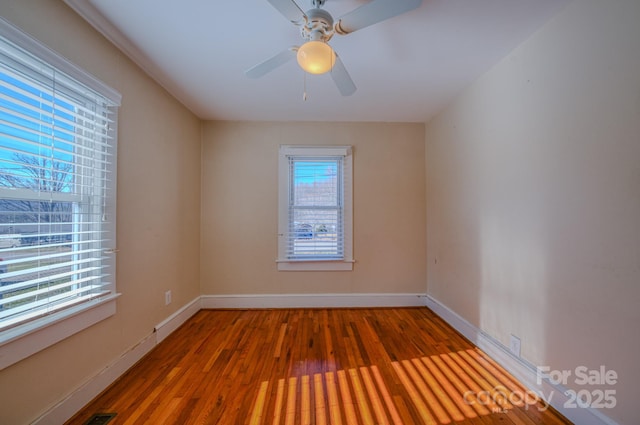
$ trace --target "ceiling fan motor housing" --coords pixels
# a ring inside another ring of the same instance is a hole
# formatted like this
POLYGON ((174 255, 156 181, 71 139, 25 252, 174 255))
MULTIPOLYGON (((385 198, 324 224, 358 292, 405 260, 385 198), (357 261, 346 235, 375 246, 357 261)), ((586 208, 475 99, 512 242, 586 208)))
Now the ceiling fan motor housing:
POLYGON ((302 38, 308 41, 321 41, 326 42, 330 40, 334 33, 333 28, 333 24, 334 22, 331 14, 323 9, 316 7, 306 12, 305 24, 302 25, 301 30, 302 38))

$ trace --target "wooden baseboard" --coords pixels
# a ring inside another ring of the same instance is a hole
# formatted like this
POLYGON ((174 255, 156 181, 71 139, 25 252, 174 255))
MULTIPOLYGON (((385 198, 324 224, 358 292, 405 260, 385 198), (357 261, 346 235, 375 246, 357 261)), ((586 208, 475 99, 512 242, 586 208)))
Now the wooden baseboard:
POLYGON ((536 366, 512 354, 507 347, 469 322, 458 314, 431 296, 426 296, 425 305, 492 358, 519 380, 528 388, 543 396, 546 401, 564 416, 576 424, 585 425, 616 425, 618 424, 600 411, 592 408, 568 408, 564 406, 571 405, 571 401, 566 394, 567 388, 561 385, 557 385, 546 379, 539 379, 536 366))

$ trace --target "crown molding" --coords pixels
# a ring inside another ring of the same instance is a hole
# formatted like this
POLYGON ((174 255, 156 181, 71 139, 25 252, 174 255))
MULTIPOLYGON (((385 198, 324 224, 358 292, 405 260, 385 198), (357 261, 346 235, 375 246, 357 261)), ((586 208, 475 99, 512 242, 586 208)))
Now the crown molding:
MULTIPOLYGON (((140 49, 115 26, 88 0, 63 0, 65 4, 88 23, 141 69, 145 73, 174 97, 185 106, 187 105, 177 88, 173 86, 169 77, 165 75, 145 53, 140 49)), ((188 107, 194 114, 198 115, 192 109, 188 107)))

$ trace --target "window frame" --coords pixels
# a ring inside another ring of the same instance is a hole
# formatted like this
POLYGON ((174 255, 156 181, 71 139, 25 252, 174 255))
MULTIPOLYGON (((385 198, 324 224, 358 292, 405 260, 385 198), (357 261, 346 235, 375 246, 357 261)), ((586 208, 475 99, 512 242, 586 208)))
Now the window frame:
MULTIPOLYGON (((12 43, 55 70, 108 100, 114 111, 115 122, 109 132, 113 137, 110 150, 113 160, 109 166, 110 175, 104 189, 110 194, 105 199, 102 212, 107 219, 100 230, 109 234, 109 246, 103 246, 103 263, 112 276, 107 286, 110 290, 107 295, 80 303, 71 307, 10 327, 0 331, 0 370, 5 368, 74 334, 116 314, 116 300, 120 295, 116 290, 116 263, 115 259, 116 245, 116 206, 117 110, 121 102, 121 95, 116 91, 27 34, 3 18, 0 18, 0 36, 12 43)), ((73 201, 77 195, 58 193, 60 200, 73 201)), ((17 194, 21 189, 14 192, 14 198, 17 194)))
POLYGON ((279 149, 278 170, 278 256, 276 262, 279 271, 352 271, 354 262, 353 255, 353 150, 351 146, 332 146, 281 145, 279 149), (320 256, 313 258, 288 258, 288 252, 290 229, 295 227, 290 220, 291 185, 292 181, 289 159, 293 157, 311 161, 331 157, 342 157, 342 184, 339 190, 341 198, 342 233, 342 258, 328 258, 320 256))

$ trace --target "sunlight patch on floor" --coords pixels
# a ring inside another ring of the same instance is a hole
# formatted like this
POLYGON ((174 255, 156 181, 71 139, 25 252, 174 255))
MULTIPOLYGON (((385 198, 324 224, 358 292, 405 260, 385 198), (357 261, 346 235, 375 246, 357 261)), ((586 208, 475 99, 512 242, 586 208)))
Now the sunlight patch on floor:
POLYGON ((429 425, 447 424, 491 414, 508 412, 515 407, 530 408, 537 405, 541 409, 545 407, 544 402, 533 392, 526 389, 515 379, 479 349, 471 349, 461 351, 391 362, 396 375, 386 383, 377 366, 362 367, 279 379, 275 382, 265 381, 260 384, 249 421, 250 425, 271 424, 312 424, 314 419, 316 425, 369 424, 393 424, 414 423, 418 419, 429 425), (411 417, 403 420, 399 412, 399 403, 405 403, 413 403, 414 413, 404 412, 411 417), (399 398, 403 388, 408 397, 399 398))

